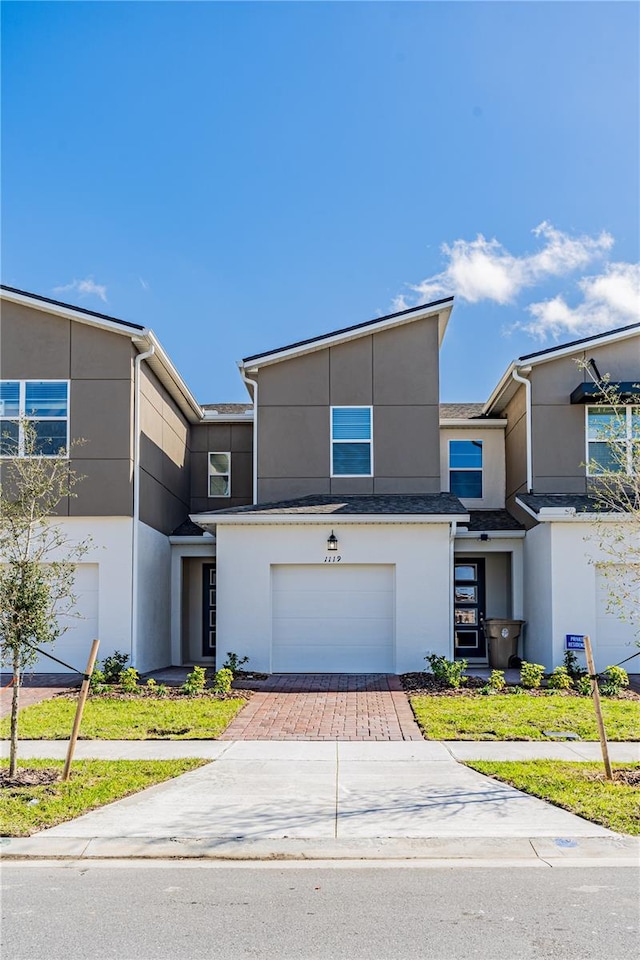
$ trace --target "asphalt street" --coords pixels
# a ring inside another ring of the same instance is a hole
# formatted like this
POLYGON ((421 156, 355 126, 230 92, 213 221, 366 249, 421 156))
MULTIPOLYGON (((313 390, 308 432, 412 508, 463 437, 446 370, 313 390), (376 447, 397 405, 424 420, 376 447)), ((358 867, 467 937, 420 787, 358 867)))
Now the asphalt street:
POLYGON ((2 873, 2 960, 246 960, 459 960, 476 957, 485 960, 624 960, 637 955, 640 876, 636 867, 534 866, 439 866, 416 863, 252 864, 129 862, 5 862, 2 873))

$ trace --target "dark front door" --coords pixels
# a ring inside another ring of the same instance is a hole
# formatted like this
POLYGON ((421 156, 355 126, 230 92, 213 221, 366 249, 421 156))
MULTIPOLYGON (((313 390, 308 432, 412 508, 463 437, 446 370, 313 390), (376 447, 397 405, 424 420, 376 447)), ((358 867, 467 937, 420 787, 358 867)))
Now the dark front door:
POLYGON ((214 561, 203 564, 203 624, 202 657, 215 657, 216 649, 216 565, 214 561))
POLYGON ((482 624, 485 613, 485 559, 456 557, 454 565, 454 621, 455 657, 459 659, 466 658, 474 660, 486 659, 486 641, 482 624))

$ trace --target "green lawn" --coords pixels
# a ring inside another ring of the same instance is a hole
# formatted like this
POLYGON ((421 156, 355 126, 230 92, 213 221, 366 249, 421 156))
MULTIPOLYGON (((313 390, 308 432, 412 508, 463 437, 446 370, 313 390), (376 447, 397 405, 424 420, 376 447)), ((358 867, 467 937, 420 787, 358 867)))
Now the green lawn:
MULTIPOLYGON (((168 739, 216 739, 247 701, 241 698, 220 700, 210 698, 186 697, 179 699, 129 699, 103 698, 89 699, 85 706, 80 733, 80 739, 131 740, 168 739)), ((19 715, 19 739, 68 739, 72 728, 77 702, 75 697, 56 697, 22 709, 19 715)), ((0 735, 6 739, 9 734, 9 721, 5 718, 0 723, 0 735)))
MULTIPOLYGON (((57 781, 44 786, 7 787, 0 791, 0 835, 12 837, 27 836, 37 831, 79 816, 84 813, 199 767, 208 761, 192 758, 166 761, 121 760, 117 761, 77 760, 73 764, 69 781, 64 783, 57 781)), ((19 762, 19 769, 56 769, 62 771, 63 761, 27 759, 19 762)), ((7 770, 8 761, 0 761, 0 768, 7 770)))
MULTIPOLYGON (((488 696, 414 696, 409 698, 424 738, 447 740, 547 740, 542 731, 549 730, 577 733, 583 740, 598 740, 598 735, 593 706, 591 699, 559 695, 537 696, 524 694, 488 696)), ((612 741, 640 740, 640 700, 607 700, 603 698, 602 708, 608 737, 612 741)))
MULTIPOLYGON (((595 773, 604 771, 602 763, 532 760, 513 762, 475 761, 466 763, 471 768, 510 784, 518 789, 551 802, 584 818, 619 832, 636 835, 640 835, 640 789, 620 782, 591 779, 595 773)), ((619 768, 640 770, 640 764, 613 764, 614 773, 619 768)))

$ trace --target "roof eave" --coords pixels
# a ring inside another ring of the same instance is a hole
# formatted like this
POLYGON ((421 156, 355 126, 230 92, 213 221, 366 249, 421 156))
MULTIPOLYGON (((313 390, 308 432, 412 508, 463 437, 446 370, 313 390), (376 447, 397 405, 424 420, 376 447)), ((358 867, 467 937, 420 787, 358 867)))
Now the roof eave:
POLYGON ((299 514, 287 513, 262 515, 249 513, 235 514, 218 514, 214 516, 206 514, 189 514, 189 519, 206 530, 221 525, 289 524, 293 523, 332 526, 348 524, 416 524, 466 522, 470 520, 469 514, 374 514, 299 514))

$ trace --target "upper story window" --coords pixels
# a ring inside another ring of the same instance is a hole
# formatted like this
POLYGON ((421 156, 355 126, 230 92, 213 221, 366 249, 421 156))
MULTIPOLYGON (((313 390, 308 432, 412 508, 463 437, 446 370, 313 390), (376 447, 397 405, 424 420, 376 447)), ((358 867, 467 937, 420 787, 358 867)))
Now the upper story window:
POLYGON ((640 407, 628 405, 615 407, 595 406, 587 407, 587 476, 596 476, 605 472, 626 473, 630 475, 638 471, 640 452, 640 407))
POLYGON ((372 408, 368 406, 351 406, 349 407, 331 407, 331 475, 348 477, 363 476, 373 476, 372 423, 372 408))
POLYGON ((8 457, 39 456, 67 456, 69 446, 68 425, 69 381, 28 381, 0 381, 0 456, 8 457))
POLYGON ((483 495, 483 442, 479 440, 449 440, 449 488, 450 492, 462 498, 469 499, 480 499, 483 495))
POLYGON ((231 454, 228 452, 209 452, 208 457, 208 497, 231 497, 231 454))

